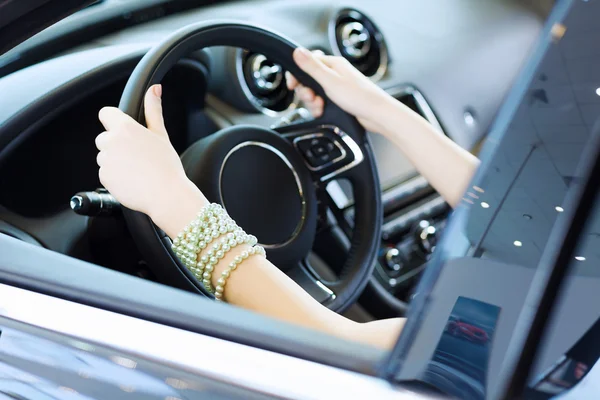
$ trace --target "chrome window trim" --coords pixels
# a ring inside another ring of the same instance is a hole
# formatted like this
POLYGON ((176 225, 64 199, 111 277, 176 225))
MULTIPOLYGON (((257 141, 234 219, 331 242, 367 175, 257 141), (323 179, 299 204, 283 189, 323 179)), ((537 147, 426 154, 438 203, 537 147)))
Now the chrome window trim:
POLYGON ((415 400, 428 398, 393 386, 385 380, 297 358, 167 326, 58 298, 6 285, 0 283, 0 316, 58 333, 73 337, 73 345, 94 352, 93 347, 81 346, 81 341, 99 344, 156 362, 170 365, 198 375, 264 394, 294 399, 365 398, 415 400))

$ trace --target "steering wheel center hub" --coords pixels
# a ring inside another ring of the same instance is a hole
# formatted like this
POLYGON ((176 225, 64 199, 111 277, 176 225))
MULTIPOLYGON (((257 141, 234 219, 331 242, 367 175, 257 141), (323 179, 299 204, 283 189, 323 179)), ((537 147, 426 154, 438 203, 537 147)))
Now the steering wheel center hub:
POLYGON ((261 244, 269 250, 269 259, 282 269, 296 264, 308 254, 314 241, 317 218, 317 200, 310 173, 303 160, 290 141, 274 131, 256 126, 234 126, 220 131, 196 142, 185 151, 181 158, 186 174, 201 190, 209 201, 222 204, 233 219, 247 232, 256 236, 261 244))
POLYGON ((306 218, 307 204, 299 176, 292 164, 282 152, 270 144, 254 141, 246 141, 235 146, 226 156, 220 172, 220 194, 224 207, 234 220, 245 230, 254 234, 262 245, 269 247, 280 247, 292 241, 298 234, 306 218))

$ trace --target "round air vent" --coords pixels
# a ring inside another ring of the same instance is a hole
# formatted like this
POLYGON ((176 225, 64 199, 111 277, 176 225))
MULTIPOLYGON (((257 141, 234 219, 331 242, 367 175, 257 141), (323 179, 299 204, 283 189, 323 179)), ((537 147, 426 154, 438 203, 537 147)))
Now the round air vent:
POLYGON ((241 82, 242 90, 249 101, 257 110, 266 114, 274 114, 285 111, 295 106, 295 93, 287 89, 285 73, 281 65, 273 62, 263 55, 245 50, 240 50, 237 55, 236 65, 238 76, 241 82))
POLYGON ((387 47, 383 36, 375 24, 366 16, 357 10, 351 9, 342 9, 336 13, 330 22, 329 29, 329 35, 333 51, 335 55, 344 57, 365 75, 376 81, 382 78, 385 74, 387 70, 389 60, 387 47))

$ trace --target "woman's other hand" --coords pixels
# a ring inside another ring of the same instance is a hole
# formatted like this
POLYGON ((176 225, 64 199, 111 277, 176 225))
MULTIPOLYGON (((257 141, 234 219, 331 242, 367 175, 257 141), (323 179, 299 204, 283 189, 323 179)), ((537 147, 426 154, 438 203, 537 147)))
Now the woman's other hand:
MULTIPOLYGON (((383 105, 393 100, 389 95, 354 67, 345 58, 324 55, 319 53, 313 53, 303 48, 297 48, 294 53, 294 59, 298 66, 317 81, 330 99, 345 111, 357 117, 360 123, 369 131, 378 132, 382 130, 378 123, 379 119, 377 115, 383 105)), ((303 85, 294 77, 288 73, 286 78, 289 90, 296 90, 298 96, 316 119, 322 115, 324 107, 324 100, 320 97, 310 88, 303 85)))
MULTIPOLYGON (((145 112, 147 128, 115 107, 105 107, 99 113, 99 119, 107 130, 96 137, 96 145, 100 152, 97 157, 100 182, 125 207, 147 214, 156 222, 168 216, 176 220, 177 214, 176 208, 180 207, 184 198, 198 197, 198 191, 185 174, 180 158, 170 142, 163 119, 161 99, 162 89, 161 85, 154 85, 147 91, 145 98, 145 112)), ((198 205, 194 205, 194 213, 200 209, 198 205)), ((186 215, 185 218, 194 218, 186 215)))

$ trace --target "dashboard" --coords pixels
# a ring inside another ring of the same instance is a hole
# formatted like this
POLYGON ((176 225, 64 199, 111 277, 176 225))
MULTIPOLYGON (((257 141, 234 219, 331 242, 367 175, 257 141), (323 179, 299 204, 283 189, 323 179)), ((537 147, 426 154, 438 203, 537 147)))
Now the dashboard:
MULTIPOLYGON (((78 216, 69 209, 69 200, 74 193, 99 187, 94 139, 102 130, 96 116, 102 105, 117 105, 127 78, 144 53, 155 43, 177 29, 193 22, 215 19, 241 20, 265 26, 311 49, 347 58, 354 66, 465 149, 477 152, 506 94, 539 35, 547 12, 544 2, 457 0, 441 2, 434 1, 345 0, 335 5, 325 0, 163 1, 103 0, 47 29, 0 58, 0 92, 11 94, 0 96, 0 232, 95 263, 152 279, 139 256, 125 249, 133 245, 123 224, 78 216)), ((163 80, 165 119, 175 148, 181 153, 194 142, 221 129, 240 123, 272 127, 310 118, 300 101, 286 88, 284 70, 267 55, 254 53, 252 49, 214 48, 191 52, 163 80)), ((435 247, 435 242, 450 209, 407 160, 405 156, 382 137, 369 133, 379 170, 385 217, 379 258, 371 281, 359 302, 369 315, 378 318, 401 314, 410 300, 410 293, 435 247)), ((352 195, 345 181, 334 182, 327 188, 336 212, 343 213, 346 224, 340 231, 351 232, 353 218, 352 195)), ((323 274, 334 273, 343 262, 343 239, 338 240, 342 252, 333 252, 331 246, 315 244, 316 269, 323 274)))

